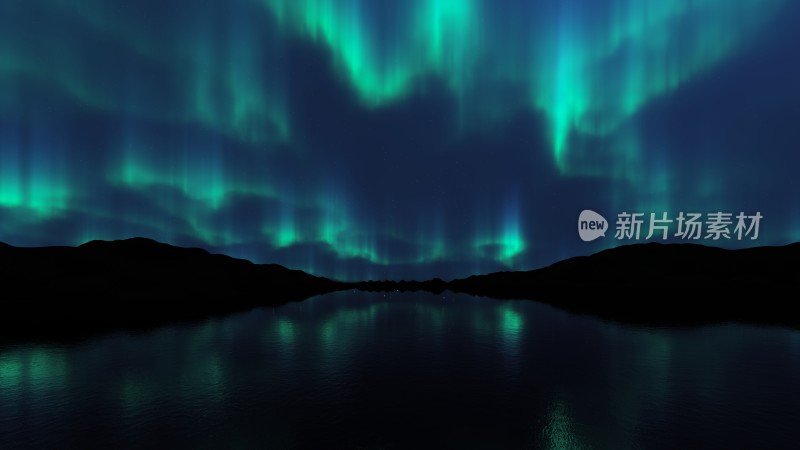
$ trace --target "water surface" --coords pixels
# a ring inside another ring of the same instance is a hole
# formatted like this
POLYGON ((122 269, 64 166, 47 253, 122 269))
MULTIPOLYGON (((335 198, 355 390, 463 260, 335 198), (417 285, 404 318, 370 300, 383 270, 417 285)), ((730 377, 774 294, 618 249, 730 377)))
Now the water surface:
POLYGON ((796 448, 800 439, 800 332, 794 329, 733 324, 684 329, 636 328, 571 314, 532 301, 504 301, 460 295, 400 294, 341 292, 275 308, 263 308, 202 322, 167 326, 147 331, 106 334, 75 343, 4 344, 0 349, 0 447, 86 447, 149 448, 157 446, 208 448, 647 448, 796 448))

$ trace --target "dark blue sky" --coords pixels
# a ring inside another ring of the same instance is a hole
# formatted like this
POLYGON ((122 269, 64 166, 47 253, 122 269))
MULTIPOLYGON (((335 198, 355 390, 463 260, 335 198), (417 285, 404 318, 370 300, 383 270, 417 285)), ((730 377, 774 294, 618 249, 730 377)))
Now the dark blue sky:
MULTIPOLYGON (((178 245, 198 246, 259 262, 273 262, 336 278, 448 278, 496 270, 537 268, 560 259, 634 241, 613 238, 618 213, 645 212, 641 241, 645 240, 650 212, 676 219, 680 213, 732 213, 731 239, 693 241, 726 247, 783 244, 800 240, 800 184, 797 180, 800 104, 800 5, 788 0, 563 0, 559 1, 483 0, 363 0, 109 1, 11 0, 0 3, 0 240, 15 245, 75 245, 91 240, 145 236, 178 245), (593 242, 580 241, 576 218, 584 208, 595 210, 609 220, 610 232, 593 242), (737 239, 734 229, 738 213, 762 215, 758 239, 737 239)), ((669 240, 681 241, 673 221, 669 240)))

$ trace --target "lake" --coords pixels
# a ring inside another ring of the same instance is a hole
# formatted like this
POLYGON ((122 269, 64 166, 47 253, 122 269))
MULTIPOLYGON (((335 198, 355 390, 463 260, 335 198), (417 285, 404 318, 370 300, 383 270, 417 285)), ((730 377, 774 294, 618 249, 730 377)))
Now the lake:
POLYGON ((379 449, 412 448, 539 448, 554 449, 797 448, 800 442, 800 330, 732 324, 687 328, 651 328, 626 326, 565 312, 533 301, 505 301, 451 294, 339 292, 281 306, 148 330, 116 332, 67 343, 17 343, 0 345, 0 447, 125 448, 181 447, 204 448, 324 448, 379 449))

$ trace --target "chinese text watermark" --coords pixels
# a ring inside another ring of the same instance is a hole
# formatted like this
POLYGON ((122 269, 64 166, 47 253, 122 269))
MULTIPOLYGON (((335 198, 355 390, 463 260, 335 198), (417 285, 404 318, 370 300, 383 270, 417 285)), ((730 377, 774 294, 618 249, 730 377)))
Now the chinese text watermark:
MULTIPOLYGON (((704 214, 699 212, 681 212, 671 217, 667 212, 656 213, 622 212, 616 215, 614 238, 620 240, 660 239, 665 241, 671 237, 682 240, 735 240, 758 240, 762 215, 759 211, 752 214, 741 212, 737 214, 719 211, 704 214)), ((578 229, 581 239, 588 242, 604 236, 609 225, 604 217, 591 210, 583 210, 579 217, 578 229)))

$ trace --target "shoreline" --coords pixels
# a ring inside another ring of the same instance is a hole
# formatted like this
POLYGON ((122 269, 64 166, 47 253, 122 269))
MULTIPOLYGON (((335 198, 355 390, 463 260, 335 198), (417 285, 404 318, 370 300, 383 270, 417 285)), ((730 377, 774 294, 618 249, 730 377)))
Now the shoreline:
POLYGON ((800 266, 800 244, 732 250, 689 244, 636 244, 606 250, 590 256, 571 258, 544 268, 522 272, 501 272, 453 280, 340 282, 271 264, 261 265, 196 249, 176 247, 147 239, 137 238, 120 241, 93 241, 78 247, 23 248, 0 245, 0 266, 6 291, 2 305, 4 319, 0 319, 0 341, 46 338, 66 338, 113 330, 150 328, 166 324, 198 321, 261 307, 272 307, 334 292, 352 289, 370 292, 449 292, 500 299, 533 300, 570 312, 631 325, 692 326, 729 322, 800 327, 800 318, 792 314, 794 301, 782 294, 796 291, 800 283, 795 272, 800 266), (78 303, 70 303, 69 299, 83 299, 78 303))

